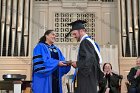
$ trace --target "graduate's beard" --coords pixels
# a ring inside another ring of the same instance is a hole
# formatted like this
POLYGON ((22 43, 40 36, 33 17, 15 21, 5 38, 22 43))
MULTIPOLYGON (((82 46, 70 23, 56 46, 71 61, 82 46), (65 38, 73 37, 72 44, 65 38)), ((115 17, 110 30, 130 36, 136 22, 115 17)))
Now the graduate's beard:
POLYGON ((80 38, 81 37, 77 38, 77 42, 80 42, 80 38))
POLYGON ((80 42, 81 38, 81 35, 79 29, 78 32, 79 36, 77 38, 77 42, 80 42))

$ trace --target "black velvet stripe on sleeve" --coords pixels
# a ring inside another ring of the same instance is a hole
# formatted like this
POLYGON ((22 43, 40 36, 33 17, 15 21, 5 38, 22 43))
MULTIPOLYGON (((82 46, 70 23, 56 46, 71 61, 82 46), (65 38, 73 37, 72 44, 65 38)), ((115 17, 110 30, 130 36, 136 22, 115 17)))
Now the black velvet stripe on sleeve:
POLYGON ((42 67, 35 69, 34 72, 38 72, 38 71, 46 69, 44 68, 46 67, 42 67))
POLYGON ((32 66, 35 66, 39 64, 43 64, 44 62, 45 61, 40 61, 32 64, 34 65, 32 66))
POLYGON ((43 56, 41 55, 36 55, 38 56, 33 56, 33 59, 40 58, 43 56))

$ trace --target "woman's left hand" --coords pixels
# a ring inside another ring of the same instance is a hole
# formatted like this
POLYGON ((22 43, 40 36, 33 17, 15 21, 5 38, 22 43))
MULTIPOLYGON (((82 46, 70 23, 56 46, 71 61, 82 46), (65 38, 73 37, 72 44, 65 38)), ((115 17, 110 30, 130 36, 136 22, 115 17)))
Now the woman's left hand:
POLYGON ((62 62, 64 61, 60 61, 58 65, 61 66, 66 66, 68 65, 62 62))

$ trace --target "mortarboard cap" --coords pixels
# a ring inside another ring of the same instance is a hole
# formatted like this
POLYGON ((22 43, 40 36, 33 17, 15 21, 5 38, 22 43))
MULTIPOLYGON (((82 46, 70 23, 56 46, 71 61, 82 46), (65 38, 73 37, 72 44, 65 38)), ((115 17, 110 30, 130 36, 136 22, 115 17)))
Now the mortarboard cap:
POLYGON ((87 22, 83 20, 77 20, 75 21, 68 24, 68 25, 72 26, 72 28, 69 33, 66 34, 65 38, 68 37, 69 34, 74 30, 85 29, 84 24, 87 22))

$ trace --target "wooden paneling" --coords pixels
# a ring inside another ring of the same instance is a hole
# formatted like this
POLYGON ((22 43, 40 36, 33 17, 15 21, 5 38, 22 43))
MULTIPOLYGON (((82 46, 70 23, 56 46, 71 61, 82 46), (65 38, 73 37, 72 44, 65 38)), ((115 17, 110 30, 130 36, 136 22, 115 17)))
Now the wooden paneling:
POLYGON ((31 80, 31 58, 25 57, 1 57, 0 60, 0 80, 2 80, 2 75, 5 74, 22 74, 27 75, 26 81, 27 80, 31 80))

